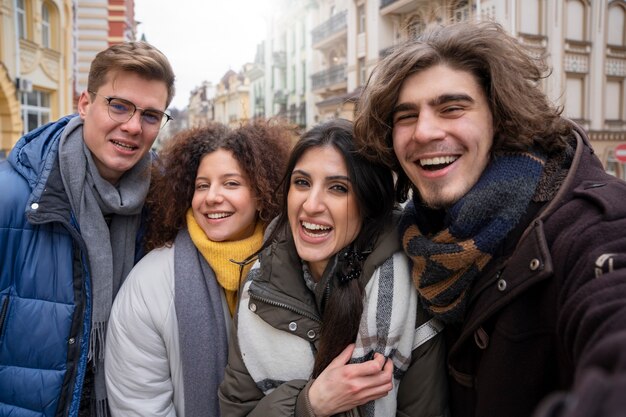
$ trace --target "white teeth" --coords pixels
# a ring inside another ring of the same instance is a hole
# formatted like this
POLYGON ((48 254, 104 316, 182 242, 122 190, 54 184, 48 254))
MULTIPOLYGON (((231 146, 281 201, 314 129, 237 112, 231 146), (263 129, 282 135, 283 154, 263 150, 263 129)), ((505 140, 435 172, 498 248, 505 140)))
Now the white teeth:
POLYGON ((219 219, 227 217, 231 216, 230 215, 229 213, 210 213, 206 215, 209 219, 219 219))
POLYGON ((319 230, 324 231, 329 230, 332 228, 329 226, 327 226, 305 222, 303 220, 302 225, 305 229, 314 230, 319 230))
POLYGON ((112 141, 115 145, 131 150, 135 149, 137 147, 133 146, 124 144, 116 141, 112 141))
POLYGON ((455 156, 441 156, 443 157, 439 157, 420 159, 420 163, 422 166, 433 165, 449 164, 457 160, 459 158, 455 156))

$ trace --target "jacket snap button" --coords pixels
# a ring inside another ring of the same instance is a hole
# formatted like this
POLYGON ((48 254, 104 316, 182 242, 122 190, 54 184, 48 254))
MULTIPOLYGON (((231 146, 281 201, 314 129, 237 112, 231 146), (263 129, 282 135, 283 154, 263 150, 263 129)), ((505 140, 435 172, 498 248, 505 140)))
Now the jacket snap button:
POLYGON ((474 334, 474 339, 476 344, 479 348, 483 350, 487 348, 489 344, 489 336, 485 330, 481 327, 475 331, 474 334))
POLYGON ((293 322, 290 322, 288 326, 290 331, 296 331, 297 329, 297 323, 293 322))
POLYGON ((75 343, 75 338, 70 338, 68 341, 69 344, 71 345, 75 343))
POLYGON ((309 330, 307 333, 307 337, 311 339, 313 339, 315 336, 316 335, 314 330, 309 330))
POLYGON ((540 266, 540 261, 536 258, 535 258, 531 260, 530 265, 529 265, 531 270, 533 271, 537 270, 540 266))
POLYGON ((36 210, 39 208, 39 204, 37 203, 32 203, 31 205, 31 209, 36 210))
POLYGON ((255 303, 251 303, 249 304, 249 308, 252 312, 256 312, 257 308, 256 304, 255 303))
POLYGON ((507 287, 507 283, 506 280, 502 279, 499 279, 497 283, 497 287, 500 292, 505 291, 507 287))

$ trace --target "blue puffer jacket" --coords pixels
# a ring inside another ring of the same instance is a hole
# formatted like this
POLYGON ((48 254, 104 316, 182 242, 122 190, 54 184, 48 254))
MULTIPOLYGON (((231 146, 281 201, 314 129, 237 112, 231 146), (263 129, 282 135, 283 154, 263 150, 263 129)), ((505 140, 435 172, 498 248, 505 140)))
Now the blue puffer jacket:
POLYGON ((79 232, 62 184, 57 157, 59 140, 66 125, 73 116, 69 116, 32 131, 20 139, 6 161, 0 163, 0 417, 76 416, 86 367, 90 326, 90 288, 85 246, 79 232))

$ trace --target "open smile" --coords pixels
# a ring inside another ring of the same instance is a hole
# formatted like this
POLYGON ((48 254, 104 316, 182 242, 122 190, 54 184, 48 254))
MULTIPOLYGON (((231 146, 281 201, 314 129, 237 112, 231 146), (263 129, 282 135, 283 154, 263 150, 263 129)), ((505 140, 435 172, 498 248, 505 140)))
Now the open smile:
POLYGON ((302 221, 300 222, 303 233, 307 236, 315 238, 325 237, 334 229, 330 226, 302 221))
POLYGON ((419 159, 418 162, 421 168, 430 171, 434 171, 438 170, 443 169, 455 162, 460 157, 456 156, 439 156, 441 157, 436 157, 419 159))
POLYGON ((123 149, 121 150, 133 151, 139 148, 138 147, 138 146, 133 145, 120 142, 115 140, 111 140, 111 143, 115 145, 117 147, 123 149))
POLYGON ((214 220, 221 219, 229 217, 233 215, 232 213, 222 212, 218 213, 210 213, 206 214, 206 218, 214 220))

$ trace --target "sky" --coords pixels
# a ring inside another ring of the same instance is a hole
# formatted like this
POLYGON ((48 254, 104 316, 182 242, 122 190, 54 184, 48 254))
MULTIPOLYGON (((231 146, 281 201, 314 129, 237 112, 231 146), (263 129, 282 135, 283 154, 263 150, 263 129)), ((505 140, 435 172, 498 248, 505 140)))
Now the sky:
POLYGON ((211 81, 215 85, 228 70, 240 71, 243 64, 254 61, 257 45, 266 38, 266 17, 271 11, 273 0, 135 0, 135 19, 140 23, 137 27, 138 38, 145 34, 146 40, 162 51, 168 58, 173 68, 176 78, 176 94, 170 107, 183 108, 188 104, 189 92, 204 81, 211 81))

